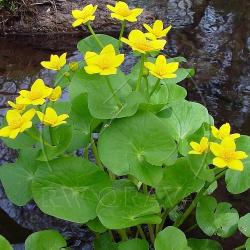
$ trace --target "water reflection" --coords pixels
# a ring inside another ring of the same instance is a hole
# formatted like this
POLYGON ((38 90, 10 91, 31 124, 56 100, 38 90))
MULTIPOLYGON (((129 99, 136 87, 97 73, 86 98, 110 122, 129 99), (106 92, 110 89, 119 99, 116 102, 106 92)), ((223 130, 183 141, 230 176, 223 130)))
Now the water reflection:
MULTIPOLYGON (((182 83, 188 89, 188 99, 204 104, 215 119, 217 126, 227 121, 232 124, 233 130, 250 135, 249 123, 250 119, 249 113, 250 105, 250 33, 250 4, 248 0, 241 0, 236 3, 232 0, 153 0, 149 1, 139 0, 126 1, 137 7, 141 7, 156 12, 159 18, 165 21, 165 26, 170 25, 174 26, 168 36, 168 41, 165 52, 169 57, 182 55, 187 58, 188 66, 196 68, 196 75, 182 83)), ((47 85, 52 85, 54 73, 43 69, 40 65, 40 61, 49 59, 51 53, 60 54, 67 51, 69 60, 81 60, 81 55, 76 52, 76 44, 80 37, 47 37, 41 36, 37 38, 18 37, 18 42, 16 37, 2 38, 0 45, 0 92, 0 115, 3 116, 7 108, 7 100, 13 99, 20 89, 27 89, 38 77, 43 79, 47 85)), ((77 234, 78 227, 71 223, 64 223, 42 214, 32 202, 21 208, 15 206, 8 201, 2 189, 0 196, 0 206, 21 225, 34 231, 49 228, 60 228, 61 232, 67 232, 76 237, 75 245, 83 246, 91 235, 84 236, 85 228, 77 234)), ((250 211, 249 193, 247 192, 233 201, 243 214, 250 211)), ((10 149, 6 149, 1 141, 0 145, 1 151, 0 156, 2 163, 15 161, 16 153, 10 149)), ((229 248, 225 245, 225 250, 240 245, 238 238, 229 248)), ((231 196, 220 190, 223 196, 220 200, 224 200, 226 196, 231 201, 231 196)), ((132 61, 126 61, 125 70, 129 68, 132 61)), ((130 51, 126 58, 132 58, 130 51)))

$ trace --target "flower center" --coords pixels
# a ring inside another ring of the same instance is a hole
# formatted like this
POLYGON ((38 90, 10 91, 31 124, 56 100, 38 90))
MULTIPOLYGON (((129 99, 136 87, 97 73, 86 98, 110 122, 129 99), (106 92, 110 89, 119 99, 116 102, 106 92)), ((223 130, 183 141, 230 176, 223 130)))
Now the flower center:
POLYGON ((226 149, 228 148, 224 149, 223 150, 220 154, 219 157, 223 158, 224 160, 228 162, 235 159, 235 151, 231 149, 226 149))
POLYGON ((152 32, 158 39, 161 35, 161 31, 159 30, 152 30, 152 32))
POLYGON ((60 60, 59 59, 55 59, 57 60, 53 60, 51 63, 51 66, 56 69, 58 69, 60 64, 60 60))
POLYGON ((80 19, 84 19, 88 17, 89 16, 91 16, 91 12, 87 10, 83 10, 80 15, 80 19))
POLYGON ((21 124, 22 126, 23 121, 22 117, 18 117, 14 118, 11 122, 10 120, 9 126, 10 126, 12 130, 19 128, 20 128, 21 124))
POLYGON ((33 101, 41 98, 42 96, 42 91, 37 89, 33 90, 32 89, 29 93, 29 94, 28 98, 33 101))
POLYGON ((126 17, 130 15, 131 14, 131 10, 128 9, 130 8, 119 8, 117 11, 118 14, 124 17, 126 17))
POLYGON ((100 55, 96 63, 96 65, 100 67, 101 69, 105 69, 109 68, 112 64, 112 62, 110 56, 104 55, 100 55))
POLYGON ((45 123, 46 122, 50 124, 55 124, 57 121, 57 116, 49 116, 48 118, 48 115, 45 119, 45 123))
POLYGON ((149 41, 143 39, 139 39, 134 42, 136 48, 137 48, 143 51, 147 51, 151 49, 152 46, 151 45, 149 41))
POLYGON ((163 75, 167 73, 165 67, 161 66, 158 66, 156 70, 158 75, 162 76, 163 75))

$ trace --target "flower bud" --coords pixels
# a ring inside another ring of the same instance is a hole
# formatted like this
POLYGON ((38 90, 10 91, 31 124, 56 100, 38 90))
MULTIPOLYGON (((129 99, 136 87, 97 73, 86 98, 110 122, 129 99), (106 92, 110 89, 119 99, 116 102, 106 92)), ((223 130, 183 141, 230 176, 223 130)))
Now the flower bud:
POLYGON ((65 72, 64 75, 65 77, 69 77, 70 75, 70 73, 69 72, 65 72))
POLYGON ((71 62, 70 64, 69 62, 69 67, 72 72, 74 72, 78 70, 78 63, 76 62, 71 62))
POLYGON ((62 90, 61 92, 61 88, 62 87, 58 86, 54 89, 53 90, 50 96, 48 97, 50 101, 57 101, 61 96, 62 90))
POLYGON ((143 72, 143 77, 147 77, 149 74, 149 70, 148 69, 144 69, 143 72))

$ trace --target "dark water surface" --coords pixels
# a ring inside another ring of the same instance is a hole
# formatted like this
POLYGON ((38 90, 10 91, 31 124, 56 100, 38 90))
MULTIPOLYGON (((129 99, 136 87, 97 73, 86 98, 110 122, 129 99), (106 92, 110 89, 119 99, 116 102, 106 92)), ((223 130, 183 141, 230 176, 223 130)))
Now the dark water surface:
MULTIPOLYGON (((250 32, 250 0, 167 0, 135 1, 126 1, 136 6, 156 12, 160 19, 164 20, 166 26, 171 24, 173 26, 167 38, 168 42, 165 51, 168 56, 183 56, 188 60, 187 66, 196 69, 196 75, 191 79, 186 80, 182 83, 188 91, 188 99, 205 105, 215 120, 217 127, 226 122, 230 123, 234 132, 250 135, 250 32)), ((29 88, 37 78, 42 78, 46 85, 52 85, 55 74, 51 71, 41 68, 40 61, 48 60, 51 54, 61 54, 67 51, 68 62, 82 60, 82 55, 76 51, 76 44, 82 37, 76 37, 72 35, 62 36, 57 35, 52 37, 41 35, 36 37, 20 36, 11 36, 0 39, 0 117, 2 118, 9 107, 6 101, 15 99, 19 90, 29 88)), ((73 223, 58 220, 41 212, 32 201, 22 207, 18 207, 9 202, 2 187, 0 193, 0 225, 0 234, 4 235, 14 244, 22 243, 30 232, 53 228, 59 230, 60 232, 73 238, 74 249, 91 249, 92 236, 85 228, 81 228, 73 223), (11 223, 5 213, 13 219, 11 223), (18 224, 12 224, 11 228, 7 227, 13 222, 18 224), (19 225, 24 228, 20 230, 19 225)), ((228 193, 222 183, 215 193, 219 202, 228 201, 239 211, 240 216, 250 212, 250 191, 234 196, 228 193)), ((244 244, 246 238, 238 232, 234 237, 230 237, 220 242, 226 250, 244 244)), ((16 161, 17 153, 7 148, 0 141, 0 164, 16 161)), ((124 64, 126 71, 134 61, 129 53, 126 57, 132 59, 124 64)), ((22 245, 16 245, 14 249, 22 249, 22 245)), ((206 237, 198 233, 199 237, 206 237)))

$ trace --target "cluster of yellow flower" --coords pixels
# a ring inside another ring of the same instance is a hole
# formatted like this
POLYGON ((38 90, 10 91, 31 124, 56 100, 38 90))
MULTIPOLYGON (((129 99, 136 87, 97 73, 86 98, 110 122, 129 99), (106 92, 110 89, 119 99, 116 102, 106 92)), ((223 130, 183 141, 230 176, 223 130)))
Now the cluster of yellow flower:
POLYGON ((39 105, 43 105, 46 101, 47 97, 51 102, 57 101, 61 96, 61 87, 59 86, 53 89, 46 86, 45 85, 42 79, 37 79, 31 87, 30 91, 26 90, 22 90, 18 93, 21 95, 16 98, 16 103, 9 101, 8 102, 9 105, 15 109, 7 110, 6 117, 7 123, 8 125, 0 129, 0 136, 4 137, 8 137, 12 139, 16 138, 18 134, 23 132, 29 128, 33 126, 31 121, 35 114, 37 114, 41 122, 46 125, 53 127, 67 122, 63 120, 65 120, 69 115, 63 114, 58 116, 56 112, 53 108, 49 107, 46 108, 45 115, 41 111, 37 111, 32 107, 25 112, 26 109, 32 105, 36 106, 40 109, 39 105))
POLYGON ((244 167, 240 160, 249 157, 246 153, 242 151, 236 151, 236 146, 235 139, 239 138, 240 134, 236 133, 234 134, 230 134, 231 128, 228 122, 222 125, 219 129, 211 125, 211 129, 212 133, 215 138, 221 140, 221 143, 219 144, 215 142, 209 142, 208 137, 202 137, 200 143, 195 142, 191 142, 190 145, 193 150, 188 153, 191 154, 200 154, 207 153, 211 150, 215 157, 212 164, 220 168, 228 167, 229 168, 235 170, 243 171, 244 167))
MULTIPOLYGON (((120 38, 121 41, 129 45, 132 49, 140 52, 144 54, 151 52, 163 50, 167 40, 159 39, 166 36, 171 27, 163 28, 163 22, 160 20, 156 20, 152 28, 145 23, 144 26, 149 33, 144 33, 139 30, 132 30, 127 39, 123 37, 120 38)), ((85 69, 88 74, 93 74, 98 73, 101 75, 107 75, 116 74, 117 70, 116 68, 120 66, 124 60, 124 54, 116 55, 113 45, 109 44, 101 51, 100 55, 93 52, 86 52, 85 57, 87 65, 85 69)), ((166 58, 162 55, 158 56, 155 64, 145 61, 144 66, 149 69, 150 73, 160 79, 176 77, 176 74, 172 74, 178 69, 178 62, 167 63, 166 58)), ((128 21, 133 22, 137 21, 137 17, 142 13, 143 9, 138 8, 130 10, 127 4, 119 0, 114 6, 108 5, 106 7, 112 11, 111 16, 112 17, 122 21, 128 21)), ((98 5, 89 4, 81 10, 73 10, 72 13, 73 17, 77 19, 73 24, 74 27, 86 23, 91 30, 92 30, 88 21, 96 19, 94 15, 98 5)))

